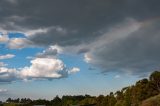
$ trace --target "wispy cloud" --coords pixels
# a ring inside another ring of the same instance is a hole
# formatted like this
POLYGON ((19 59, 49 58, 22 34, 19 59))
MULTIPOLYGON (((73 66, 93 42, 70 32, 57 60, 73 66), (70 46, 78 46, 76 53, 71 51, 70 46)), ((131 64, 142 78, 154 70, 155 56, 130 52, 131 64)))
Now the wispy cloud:
POLYGON ((2 62, 0 62, 0 67, 6 66, 8 65, 2 62))
POLYGON ((0 94, 3 93, 5 93, 9 91, 6 89, 1 89, 0 87, 0 94))
POLYGON ((116 75, 114 78, 118 79, 122 76, 119 75, 116 75))
POLYGON ((9 59, 15 57, 15 55, 11 54, 8 54, 4 55, 0 55, 0 60, 7 59, 9 59))

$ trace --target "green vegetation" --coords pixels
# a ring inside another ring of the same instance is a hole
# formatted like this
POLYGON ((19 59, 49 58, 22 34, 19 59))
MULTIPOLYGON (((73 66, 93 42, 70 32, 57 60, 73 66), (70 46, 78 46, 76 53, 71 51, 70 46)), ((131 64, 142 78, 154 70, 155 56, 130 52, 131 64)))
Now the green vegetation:
POLYGON ((83 106, 160 106, 160 95, 157 94, 160 94, 160 73, 159 71, 155 71, 150 75, 149 79, 144 79, 137 81, 135 85, 130 86, 123 88, 120 90, 114 93, 112 91, 109 95, 103 96, 105 95, 100 95, 97 97, 92 96, 88 95, 82 96, 83 95, 75 96, 64 96, 61 98, 60 98, 57 96, 52 100, 51 101, 47 100, 43 100, 41 99, 37 100, 33 100, 24 98, 20 99, 13 99, 9 98, 5 101, 7 102, 2 105, 7 106, 27 106, 38 105, 57 106, 70 106, 74 105, 83 106), (159 96, 156 96, 157 95, 159 96), (156 97, 153 97, 154 96, 156 97))

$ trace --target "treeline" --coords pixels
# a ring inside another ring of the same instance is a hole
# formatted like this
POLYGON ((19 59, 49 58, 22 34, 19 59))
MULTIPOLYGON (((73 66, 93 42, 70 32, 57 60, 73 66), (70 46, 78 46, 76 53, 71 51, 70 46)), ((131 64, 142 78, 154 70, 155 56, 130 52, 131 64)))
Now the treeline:
POLYGON ((20 99, 13 99, 9 98, 5 101, 8 102, 4 105, 6 106, 12 104, 14 104, 20 106, 27 106, 38 105, 57 106, 70 106, 74 105, 83 106, 140 106, 141 102, 146 99, 156 95, 160 94, 160 73, 159 71, 155 71, 150 75, 148 79, 144 79, 140 80, 134 85, 127 87, 123 88, 120 90, 114 93, 112 91, 109 95, 103 96, 105 95, 100 95, 97 97, 92 96, 88 95, 82 96, 84 95, 74 96, 64 96, 61 98, 60 99, 57 95, 53 100, 43 100, 41 99, 37 100, 33 100, 24 98, 20 99))

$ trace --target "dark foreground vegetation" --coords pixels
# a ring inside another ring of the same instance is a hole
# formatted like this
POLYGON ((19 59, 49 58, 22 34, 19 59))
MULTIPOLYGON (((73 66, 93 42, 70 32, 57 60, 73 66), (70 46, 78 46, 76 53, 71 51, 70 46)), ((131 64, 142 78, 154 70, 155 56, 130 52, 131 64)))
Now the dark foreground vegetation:
POLYGON ((64 96, 61 98, 60 99, 57 95, 53 100, 41 100, 43 99, 36 100, 32 100, 28 98, 16 99, 14 99, 8 98, 5 103, 1 103, 1 105, 8 106, 30 106, 37 105, 56 106, 160 106, 160 95, 157 94, 160 94, 160 72, 158 71, 156 71, 152 73, 148 79, 144 79, 140 80, 134 85, 127 87, 123 88, 120 90, 114 93, 112 91, 109 95, 103 96, 105 95, 100 95, 97 97, 92 96, 88 95, 82 96, 83 95, 75 96, 64 96))

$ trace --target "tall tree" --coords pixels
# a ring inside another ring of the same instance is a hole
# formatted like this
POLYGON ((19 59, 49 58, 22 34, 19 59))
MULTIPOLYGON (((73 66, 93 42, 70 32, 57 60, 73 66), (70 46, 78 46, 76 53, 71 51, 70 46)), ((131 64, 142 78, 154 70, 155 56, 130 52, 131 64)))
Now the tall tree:
POLYGON ((160 72, 156 71, 154 72, 150 75, 150 80, 151 82, 155 87, 160 94, 160 72))

